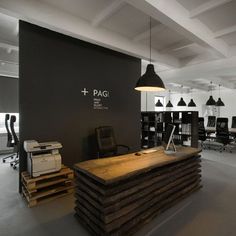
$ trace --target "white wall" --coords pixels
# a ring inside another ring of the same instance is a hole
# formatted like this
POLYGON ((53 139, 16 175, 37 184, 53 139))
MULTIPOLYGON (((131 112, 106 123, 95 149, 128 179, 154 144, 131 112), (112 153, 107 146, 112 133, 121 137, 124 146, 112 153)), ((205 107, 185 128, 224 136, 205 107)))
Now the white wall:
MULTIPOLYGON (((205 104, 209 97, 209 92, 194 92, 192 95, 193 99, 197 106, 198 107, 178 107, 177 104, 180 99, 181 94, 171 94, 171 101, 174 107, 172 108, 163 108, 163 110, 180 111, 188 110, 191 111, 198 111, 200 117, 205 117, 205 122, 208 115, 214 115, 222 117, 229 117, 229 127, 231 127, 232 116, 236 116, 236 90, 224 89, 226 90, 221 90, 221 98, 225 105, 224 107, 207 107, 205 104)), ((154 92, 148 92, 147 97, 147 111, 155 111, 155 107, 154 100, 155 96, 167 96, 165 102, 167 103, 169 99, 168 96, 169 96, 167 92, 158 93, 154 92)), ((146 93, 142 91, 141 98, 141 111, 146 111, 146 93)), ((187 104, 188 104, 191 98, 191 94, 183 94, 182 96, 187 104)), ((212 92, 214 98, 217 102, 219 95, 218 90, 212 92)))

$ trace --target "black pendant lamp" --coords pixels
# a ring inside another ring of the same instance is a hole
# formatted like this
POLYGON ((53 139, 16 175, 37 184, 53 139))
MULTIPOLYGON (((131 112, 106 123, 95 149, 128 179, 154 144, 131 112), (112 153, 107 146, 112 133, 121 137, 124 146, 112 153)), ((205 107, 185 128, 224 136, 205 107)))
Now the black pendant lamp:
POLYGON ((192 100, 194 99, 191 99, 188 105, 188 107, 196 107, 196 105, 194 101, 192 100))
POLYGON ((171 101, 169 101, 166 106, 166 107, 170 108, 173 107, 173 103, 172 105, 171 101))
POLYGON ((191 99, 189 103, 188 102, 188 107, 196 107, 196 105, 194 101, 193 102, 192 93, 192 89, 191 92, 191 99))
POLYGON ((212 80, 211 83, 210 88, 211 94, 207 102, 206 103, 207 106, 215 106, 216 105, 216 101, 214 99, 212 95, 212 80))
POLYGON ((147 66, 146 71, 139 79, 136 84, 135 90, 142 91, 163 91, 166 89, 162 80, 155 72, 154 66, 155 65, 151 64, 151 16, 150 18, 150 62, 147 66))
POLYGON ((216 101, 216 106, 225 106, 225 105, 221 99, 220 96, 220 86, 221 86, 219 83, 219 97, 217 103, 216 101))
POLYGON ((160 99, 158 99, 157 103, 154 105, 157 107, 163 107, 163 105, 160 101, 160 99))
POLYGON ((184 100, 183 101, 182 92, 183 86, 181 86, 181 97, 179 102, 178 102, 177 106, 186 106, 186 104, 184 100))
POLYGON ((169 100, 166 106, 166 107, 170 108, 174 106, 173 105, 170 100, 170 89, 169 92, 169 100))

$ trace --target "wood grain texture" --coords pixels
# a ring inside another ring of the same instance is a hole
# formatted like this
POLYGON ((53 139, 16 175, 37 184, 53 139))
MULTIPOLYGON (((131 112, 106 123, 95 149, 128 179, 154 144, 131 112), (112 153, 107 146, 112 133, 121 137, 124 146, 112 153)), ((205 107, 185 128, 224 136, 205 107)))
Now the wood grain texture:
POLYGON ((99 182, 103 184, 109 184, 126 178, 132 176, 137 175, 143 172, 149 171, 154 168, 159 167, 186 159, 199 153, 200 153, 201 149, 194 148, 188 147, 179 147, 176 153, 171 155, 167 155, 162 148, 158 148, 155 152, 147 154, 143 154, 140 156, 136 156, 134 153, 120 156, 86 161, 74 165, 74 169, 82 172, 99 182))

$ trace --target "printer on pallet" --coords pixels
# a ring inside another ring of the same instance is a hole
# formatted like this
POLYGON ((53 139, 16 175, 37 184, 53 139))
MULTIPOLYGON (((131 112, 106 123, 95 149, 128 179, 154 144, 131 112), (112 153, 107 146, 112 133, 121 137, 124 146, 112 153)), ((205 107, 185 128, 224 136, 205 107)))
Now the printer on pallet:
POLYGON ((61 167, 61 156, 59 152, 59 149, 63 147, 62 146, 59 142, 50 142, 38 143, 37 141, 33 140, 26 140, 28 141, 24 141, 24 149, 27 153, 27 169, 29 173, 32 177, 37 177, 41 175, 53 172, 60 171, 61 167))

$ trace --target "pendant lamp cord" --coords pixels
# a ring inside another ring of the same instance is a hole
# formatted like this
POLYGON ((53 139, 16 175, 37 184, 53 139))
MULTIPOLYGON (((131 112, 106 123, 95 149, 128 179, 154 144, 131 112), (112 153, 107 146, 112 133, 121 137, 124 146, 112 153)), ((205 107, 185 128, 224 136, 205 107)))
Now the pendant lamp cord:
POLYGON ((151 22, 151 16, 150 18, 150 38, 149 36, 150 43, 150 65, 151 63, 151 49, 152 45, 151 44, 152 43, 151 40, 151 32, 152 28, 151 27, 152 27, 151 22))
POLYGON ((211 97, 212 95, 212 82, 211 80, 210 90, 211 92, 211 97))
POLYGON ((221 85, 219 83, 219 98, 220 96, 220 89, 221 85))
POLYGON ((147 111, 147 91, 146 93, 146 113, 147 111))

